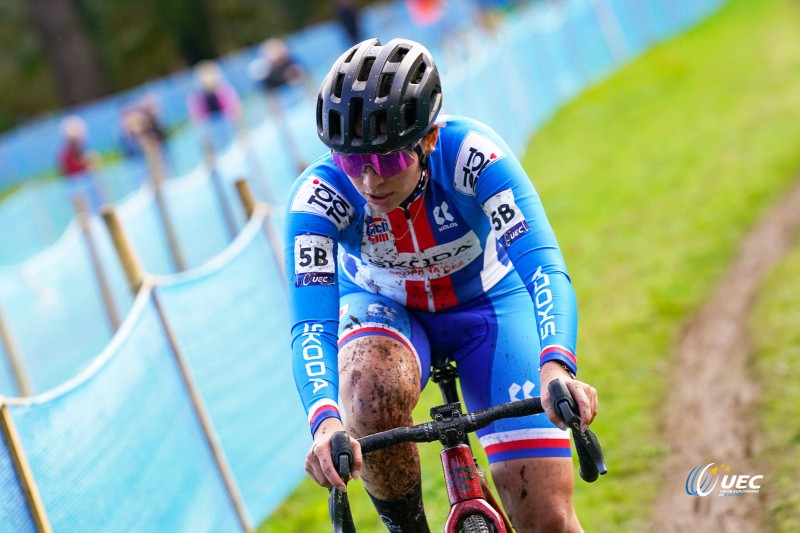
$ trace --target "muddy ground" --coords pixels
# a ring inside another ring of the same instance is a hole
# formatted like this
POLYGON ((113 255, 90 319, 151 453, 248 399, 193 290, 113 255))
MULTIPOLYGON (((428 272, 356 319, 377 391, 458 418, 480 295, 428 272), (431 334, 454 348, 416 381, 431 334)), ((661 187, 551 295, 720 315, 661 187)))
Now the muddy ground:
POLYGON ((717 532, 753 533, 765 531, 764 508, 764 492, 736 497, 720 497, 717 490, 705 497, 689 496, 685 489, 687 477, 692 468, 713 463, 730 465, 731 473, 759 475, 756 458, 759 449, 757 413, 753 410, 759 391, 746 368, 751 352, 747 329, 749 311, 765 276, 797 243, 800 232, 800 182, 784 200, 755 227, 742 243, 739 254, 712 297, 685 327, 678 346, 679 354, 667 407, 664 432, 669 454, 663 474, 664 483, 653 513, 652 521, 653 531, 662 532, 712 531, 717 532))

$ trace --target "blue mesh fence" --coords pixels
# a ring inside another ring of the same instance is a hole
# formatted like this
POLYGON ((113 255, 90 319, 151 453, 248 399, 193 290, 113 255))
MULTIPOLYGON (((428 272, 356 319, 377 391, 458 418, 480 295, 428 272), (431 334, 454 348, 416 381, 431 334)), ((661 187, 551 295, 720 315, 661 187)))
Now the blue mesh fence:
MULTIPOLYGON (((77 373, 85 365, 108 343, 113 332, 90 258, 86 240, 77 224, 70 227, 59 242, 11 276, 0 277, 0 300, 6 310, 7 328, 12 332, 34 391, 42 392, 58 385, 77 373)), ((105 230, 95 218, 91 230, 113 294, 114 307, 121 317, 130 306, 130 297, 112 245, 105 230)), ((1 393, 18 392, 14 389, 4 389, 1 393)))
POLYGON ((232 247, 214 261, 198 271, 176 276, 168 283, 160 283, 156 289, 180 345, 191 367, 248 508, 257 522, 263 520, 297 483, 302 476, 305 453, 310 443, 306 420, 293 383, 289 350, 289 331, 286 289, 259 219, 249 224, 232 247))
POLYGON ((0 438, 0 530, 11 533, 35 533, 35 526, 27 506, 24 494, 13 466, 10 446, 4 438, 0 438))
POLYGON ((233 507, 193 409, 149 294, 144 291, 120 334, 86 372, 49 394, 11 403, 8 407, 14 420, 50 522, 55 531, 233 531, 240 530, 233 507))
MULTIPOLYGON (((139 187, 147 173, 142 161, 125 161, 102 169, 91 183, 97 195, 116 204, 120 220, 148 272, 167 276, 157 288, 198 383, 252 518, 262 520, 299 480, 307 432, 286 356, 285 296, 263 234, 246 223, 232 182, 246 176, 258 197, 282 206, 298 169, 286 139, 289 131, 298 157, 307 164, 325 152, 313 129, 314 104, 303 88, 278 95, 283 118, 281 123, 260 94, 248 97, 249 142, 220 143, 215 161, 225 201, 239 234, 234 244, 213 183, 201 161, 201 129, 186 126, 170 138, 167 149, 170 176, 162 191, 190 272, 177 276, 151 188, 139 187), (269 416, 294 412, 277 424, 269 416)), ((184 404, 162 373, 166 364, 152 353, 161 352, 163 341, 148 304, 139 304, 126 333, 117 335, 101 358, 93 360, 109 341, 110 332, 84 243, 72 220, 71 195, 82 186, 54 181, 23 188, 0 206, 0 280, 0 302, 36 392, 52 389, 83 370, 92 374, 76 386, 14 407, 36 462, 35 475, 47 481, 46 510, 71 524, 83 524, 80 514, 107 507, 113 524, 122 524, 129 507, 115 508, 104 494, 95 506, 82 491, 69 496, 69 484, 84 475, 88 489, 120 495, 132 487, 130 506, 141 505, 163 471, 170 473, 147 519, 164 512, 161 499, 182 498, 164 524, 195 524, 183 512, 206 518, 211 494, 228 504, 225 497, 180 485, 184 467, 196 483, 212 483, 191 470, 204 460, 174 444, 193 431, 184 404), (138 393, 146 394, 144 408, 159 429, 184 434, 166 439, 163 448, 154 448, 150 427, 138 422, 142 436, 110 420, 141 421, 128 405, 138 393), (98 463, 97 480, 89 462, 77 457, 72 464, 59 464, 42 443, 71 442, 86 449, 61 449, 66 454, 87 452, 98 463), (121 477, 111 479, 109 465, 129 453, 139 468, 124 466, 121 477), (84 430, 81 418, 85 415, 107 431, 84 430), (178 471, 162 466, 172 452, 178 457, 178 471), (138 359, 129 354, 127 346, 145 353, 138 359), (169 417, 177 427, 164 429, 163 417, 169 417)), ((461 3, 447 23, 448 39, 429 43, 442 69, 446 113, 468 113, 497 129, 517 152, 523 149, 531 133, 564 102, 652 44, 687 28, 719 6, 724 0, 564 0, 558 3, 537 2, 517 11, 491 36, 476 27, 469 2, 461 3)), ((316 84, 331 62, 347 45, 339 29, 329 23, 289 36, 316 84), (326 46, 301 46, 318 38, 326 46)), ((398 33, 419 39, 436 28, 412 30, 402 3, 379 5, 365 14, 365 27, 385 40, 398 33)), ((132 300, 105 228, 95 216, 91 223, 117 308, 123 316, 131 310, 132 300)), ((186 72, 138 89, 139 94, 156 89, 171 122, 185 120, 185 96, 194 83, 186 72)), ((253 49, 222 62, 227 74, 244 85, 253 49)), ((7 360, 0 362, 0 394, 18 394, 7 360)), ((109 129, 116 109, 109 103, 93 111, 109 129)), ((2 158, 14 134, 0 139, 0 170, 5 178, 9 163, 2 158)), ((30 127, 47 141, 44 123, 30 127)), ((2 469, 0 482, 13 484, 13 478, 2 469)), ((9 506, 17 505, 13 492, 4 491, 9 506)), ((283 224, 279 207, 274 225, 283 224)))

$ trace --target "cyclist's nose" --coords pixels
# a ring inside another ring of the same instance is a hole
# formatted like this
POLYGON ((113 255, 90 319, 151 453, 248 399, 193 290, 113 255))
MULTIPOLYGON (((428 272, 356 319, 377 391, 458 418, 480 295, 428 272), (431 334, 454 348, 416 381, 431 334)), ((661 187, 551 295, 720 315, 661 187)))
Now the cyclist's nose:
POLYGON ((373 190, 373 187, 379 185, 385 181, 384 178, 377 173, 372 166, 368 165, 364 165, 362 172, 362 182, 366 185, 368 189, 373 190))

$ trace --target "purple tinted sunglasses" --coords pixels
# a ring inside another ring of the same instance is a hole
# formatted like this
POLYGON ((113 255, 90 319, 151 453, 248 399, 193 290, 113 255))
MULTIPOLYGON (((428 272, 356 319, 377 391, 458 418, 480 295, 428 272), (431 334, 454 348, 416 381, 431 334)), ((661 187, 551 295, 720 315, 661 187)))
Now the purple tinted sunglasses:
POLYGON ((361 177, 365 166, 371 166, 378 175, 385 178, 393 176, 399 173, 410 166, 414 161, 413 154, 407 150, 402 150, 384 154, 343 154, 332 151, 333 161, 335 165, 349 176, 355 178, 361 177))

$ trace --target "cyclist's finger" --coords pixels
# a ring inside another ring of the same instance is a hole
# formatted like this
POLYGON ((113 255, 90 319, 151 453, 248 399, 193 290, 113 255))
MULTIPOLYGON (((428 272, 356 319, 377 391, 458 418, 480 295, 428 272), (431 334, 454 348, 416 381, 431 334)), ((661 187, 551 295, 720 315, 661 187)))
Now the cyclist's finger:
POLYGON ((573 381, 568 385, 572 385, 571 390, 574 399, 578 407, 581 420, 581 428, 585 430, 594 418, 595 410, 591 397, 596 396, 596 392, 594 388, 582 382, 577 381, 573 381))
POLYGON ((314 449, 314 453, 318 460, 320 465, 322 474, 329 484, 324 486, 332 486, 340 490, 345 491, 347 486, 345 484, 338 474, 332 459, 330 444, 326 446, 316 446, 314 449))
POLYGON ((353 451, 353 462, 351 466, 351 477, 354 479, 359 479, 361 475, 361 470, 363 466, 363 458, 361 450, 361 445, 356 439, 351 437, 350 439, 353 451))
POLYGON ((307 455, 305 463, 305 470, 309 475, 317 484, 326 488, 331 488, 332 486, 323 473, 319 461, 313 452, 313 448, 307 455))

